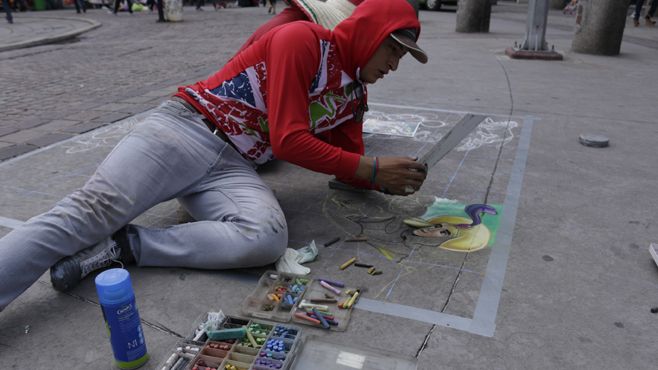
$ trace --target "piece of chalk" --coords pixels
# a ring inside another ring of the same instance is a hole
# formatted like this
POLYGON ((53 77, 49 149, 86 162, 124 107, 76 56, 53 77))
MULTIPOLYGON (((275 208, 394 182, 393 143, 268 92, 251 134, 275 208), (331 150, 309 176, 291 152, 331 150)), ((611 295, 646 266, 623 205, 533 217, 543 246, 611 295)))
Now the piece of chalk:
POLYGON ((345 269, 355 262, 356 262, 356 257, 353 257, 351 258, 340 266, 340 269, 343 270, 345 269))
POLYGON ((360 292, 357 290, 348 300, 343 306, 343 308, 348 308, 348 309, 352 307, 358 297, 360 292))
POLYGON ((312 311, 320 322, 323 328, 325 329, 329 329, 330 327, 329 323, 327 321, 322 314, 319 313, 316 309, 312 309, 312 311))
POLYGON ((312 318, 303 313, 299 312, 297 312, 293 315, 296 317, 300 319, 308 321, 313 323, 317 325, 321 324, 319 320, 312 318))
POLYGON ((340 295, 341 292, 342 291, 334 287, 326 282, 321 280, 320 283, 321 286, 333 292, 334 294, 339 295, 340 295))
POLYGON ((335 287, 337 287, 341 288, 345 287, 345 284, 342 282, 338 281, 334 281, 322 278, 318 280, 320 280, 325 282, 335 287))
POLYGON ((225 329, 220 330, 210 331, 207 332, 208 338, 211 340, 239 339, 241 339, 245 337, 247 330, 243 327, 239 328, 225 329))
POLYGON ((249 341, 252 345, 254 347, 258 347, 258 345, 255 339, 250 331, 247 331, 246 334, 249 341))
POLYGON ((335 299, 310 299, 310 302, 315 304, 330 303, 337 303, 337 300, 335 299))
MULTIPOLYGON (((327 321, 333 320, 336 318, 332 315, 328 315, 321 312, 320 312, 327 321)), ((307 316, 314 318, 317 318, 313 312, 306 312, 307 316)))
POLYGON ((335 238, 325 243, 324 242, 324 247, 328 247, 332 245, 333 244, 334 244, 340 240, 340 237, 335 237, 335 238))

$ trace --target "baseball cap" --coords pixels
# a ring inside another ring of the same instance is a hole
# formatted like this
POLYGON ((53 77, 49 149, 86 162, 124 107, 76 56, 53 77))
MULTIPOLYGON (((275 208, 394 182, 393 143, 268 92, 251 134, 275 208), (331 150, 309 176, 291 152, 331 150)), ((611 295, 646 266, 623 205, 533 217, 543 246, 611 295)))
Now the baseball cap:
POLYGON ((393 39, 407 49, 412 56, 421 63, 425 64, 428 60, 428 57, 424 50, 419 47, 416 42, 417 38, 417 34, 415 29, 408 28, 406 29, 401 29, 397 30, 390 34, 393 39))

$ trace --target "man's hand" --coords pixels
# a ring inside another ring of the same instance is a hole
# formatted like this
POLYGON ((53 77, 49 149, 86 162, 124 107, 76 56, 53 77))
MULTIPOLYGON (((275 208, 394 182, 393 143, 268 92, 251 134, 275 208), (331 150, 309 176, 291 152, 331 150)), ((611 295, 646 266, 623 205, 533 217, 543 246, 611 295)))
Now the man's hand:
MULTIPOLYGON (((423 164, 410 157, 378 157, 378 169, 377 169, 374 183, 387 192, 396 195, 409 195, 415 193, 422 185, 426 177, 426 169, 423 164)), ((360 178, 372 181, 373 168, 375 165, 373 157, 368 157, 362 156, 356 175, 360 178)))

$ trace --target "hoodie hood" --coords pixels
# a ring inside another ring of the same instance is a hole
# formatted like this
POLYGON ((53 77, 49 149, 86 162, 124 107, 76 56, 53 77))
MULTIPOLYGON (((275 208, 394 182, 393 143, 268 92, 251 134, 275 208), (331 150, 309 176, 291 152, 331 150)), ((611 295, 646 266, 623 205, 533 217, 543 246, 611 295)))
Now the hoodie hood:
POLYGON ((332 34, 333 40, 337 47, 340 60, 344 69, 353 79, 357 79, 357 70, 364 67, 373 55, 381 43, 395 30, 411 28, 416 30, 416 36, 420 36, 420 24, 414 7, 406 0, 366 0, 356 8, 352 15, 337 25, 332 34))

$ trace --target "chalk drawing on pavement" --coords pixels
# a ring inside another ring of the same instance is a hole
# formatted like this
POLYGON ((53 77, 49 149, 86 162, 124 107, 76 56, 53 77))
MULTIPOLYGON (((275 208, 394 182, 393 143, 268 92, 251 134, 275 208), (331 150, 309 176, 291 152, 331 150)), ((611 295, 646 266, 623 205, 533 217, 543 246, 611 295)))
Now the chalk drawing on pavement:
POLYGON ((119 123, 103 127, 81 136, 64 144, 66 154, 73 154, 82 153, 102 147, 114 147, 120 139, 130 131, 139 120, 135 117, 131 117, 119 123))

